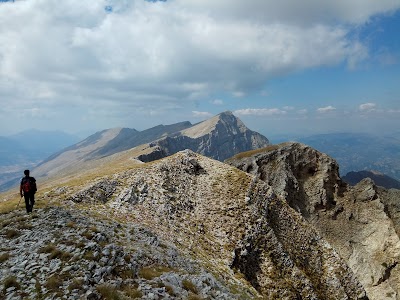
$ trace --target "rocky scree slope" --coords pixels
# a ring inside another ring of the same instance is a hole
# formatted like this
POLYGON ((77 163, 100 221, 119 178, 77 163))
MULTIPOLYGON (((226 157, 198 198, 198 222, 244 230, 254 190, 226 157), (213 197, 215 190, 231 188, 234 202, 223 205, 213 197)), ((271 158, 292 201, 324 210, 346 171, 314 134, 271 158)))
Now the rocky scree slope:
POLYGON ((0 216, 0 280, 1 284, 0 299, 173 299, 238 299, 238 296, 231 293, 226 282, 220 281, 196 262, 181 253, 177 248, 161 239, 154 233, 139 225, 126 222, 119 222, 114 219, 95 216, 89 211, 59 207, 49 207, 28 215, 16 211, 0 216))
POLYGON ((377 188, 372 179, 365 179, 354 187, 349 186, 339 178, 339 167, 334 159, 312 148, 300 143, 284 143, 255 151, 240 154, 226 162, 256 176, 269 184, 276 194, 284 198, 289 205, 301 214, 312 225, 316 228, 321 236, 326 239, 347 263, 364 287, 370 299, 400 299, 400 260, 399 219, 400 191, 377 188))
POLYGON ((251 299, 262 297, 269 299, 367 299, 364 290, 350 269, 337 253, 302 216, 290 207, 285 200, 275 195, 269 186, 255 177, 225 164, 186 150, 156 162, 144 164, 140 167, 103 177, 96 182, 92 182, 72 191, 67 187, 63 191, 57 190, 52 192, 52 197, 62 197, 79 205, 86 205, 98 213, 108 215, 115 214, 130 223, 139 223, 153 232, 162 240, 169 242, 189 255, 221 281, 241 288, 233 296, 242 299, 251 299))

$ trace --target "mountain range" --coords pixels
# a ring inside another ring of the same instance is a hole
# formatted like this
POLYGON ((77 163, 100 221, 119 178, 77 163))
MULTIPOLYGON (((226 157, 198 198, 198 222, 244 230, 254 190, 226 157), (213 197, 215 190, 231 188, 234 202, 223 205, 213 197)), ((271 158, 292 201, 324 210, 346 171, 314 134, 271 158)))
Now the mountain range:
POLYGON ((185 149, 189 149, 196 152, 218 160, 223 160, 241 152, 270 145, 268 139, 260 134, 250 130, 236 117, 230 112, 225 112, 207 120, 193 125, 189 122, 182 122, 166 126, 160 125, 140 132, 133 129, 118 128, 101 131, 76 144, 61 151, 51 156, 40 164, 34 170, 36 176, 50 176, 62 172, 72 172, 85 166, 89 167, 90 164, 113 155, 117 155, 125 151, 130 151, 133 158, 145 162, 165 157, 185 149))
POLYGON ((14 190, 1 194, 0 211, 0 280, 2 286, 0 297, 11 299, 29 298, 116 299, 387 299, 399 300, 400 296, 400 190, 379 188, 371 179, 364 179, 354 187, 341 180, 338 163, 333 158, 307 145, 293 142, 271 145, 267 138, 250 130, 229 111, 202 122, 192 125, 186 122, 151 129, 153 140, 140 139, 138 146, 130 135, 141 137, 136 130, 112 129, 100 132, 52 156, 32 171, 38 182, 37 204, 32 215, 25 215, 14 190))
POLYGON ((381 173, 374 171, 361 171, 357 172, 350 172, 341 178, 346 182, 352 185, 355 185, 361 181, 366 178, 370 178, 374 181, 376 185, 381 186, 387 189, 395 188, 396 189, 400 189, 400 181, 397 180, 391 177, 381 173))
POLYGON ((361 133, 334 133, 330 134, 324 134, 316 135, 294 139, 295 140, 308 145, 322 152, 326 153, 335 159, 340 164, 340 174, 343 176, 352 171, 376 171, 387 175, 397 180, 400 180, 400 136, 397 134, 377 136, 376 135, 361 133))
POLYGON ((5 184, 5 188, 10 186, 7 182, 11 181, 13 182, 23 174, 23 170, 32 168, 54 153, 78 141, 78 137, 59 131, 50 131, 29 130, 5 137, 0 137, 0 191, 2 185, 5 184))

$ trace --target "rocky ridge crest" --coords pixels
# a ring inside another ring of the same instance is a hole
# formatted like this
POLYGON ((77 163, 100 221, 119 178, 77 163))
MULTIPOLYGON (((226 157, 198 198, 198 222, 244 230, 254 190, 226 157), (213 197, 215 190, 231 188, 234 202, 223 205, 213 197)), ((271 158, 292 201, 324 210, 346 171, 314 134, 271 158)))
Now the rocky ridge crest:
POLYGON ((1 265, 0 280, 3 284, 0 294, 1 299, 134 299, 138 298, 151 299, 170 299, 194 297, 198 294, 215 299, 238 299, 235 295, 229 292, 227 283, 219 281, 195 261, 184 255, 174 246, 160 239, 157 235, 138 224, 119 222, 111 218, 97 218, 86 211, 57 207, 50 207, 37 210, 32 216, 16 212, 0 216, 1 265))
POLYGON ((350 187, 339 178, 339 168, 335 160, 324 154, 312 148, 300 143, 285 143, 256 151, 240 154, 226 162, 254 175, 268 183, 277 195, 285 199, 287 203, 302 215, 319 233, 323 238, 327 240, 347 263, 365 288, 370 299, 400 299, 400 265, 399 214, 399 207, 400 191, 377 188, 371 179, 365 179, 354 187, 350 187))
MULTIPOLYGON (((353 273, 326 240, 281 198, 276 196, 268 185, 252 176, 227 165, 187 150, 161 160, 103 178, 95 183, 91 183, 71 193, 66 190, 59 192, 59 196, 78 205, 89 205, 98 213, 111 214, 116 215, 130 223, 138 223, 154 232, 161 240, 165 240, 192 257, 209 272, 217 275, 217 280, 241 286, 242 293, 232 293, 241 299, 252 299, 260 297, 271 299, 292 299, 296 298, 317 299, 366 299, 365 292, 353 273), (92 190, 97 190, 99 194, 94 194, 92 190)), ((50 192, 54 196, 58 191, 50 192)))

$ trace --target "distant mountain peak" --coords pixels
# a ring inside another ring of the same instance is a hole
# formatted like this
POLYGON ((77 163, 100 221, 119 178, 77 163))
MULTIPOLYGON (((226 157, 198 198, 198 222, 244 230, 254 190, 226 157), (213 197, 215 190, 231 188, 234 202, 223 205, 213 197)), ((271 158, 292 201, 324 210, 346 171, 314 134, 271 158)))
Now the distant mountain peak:
POLYGON ((342 178, 344 181, 351 185, 355 185, 359 183, 361 181, 366 178, 368 178, 372 179, 375 184, 379 186, 381 186, 387 189, 395 188, 396 189, 400 189, 400 181, 397 180, 389 176, 377 171, 373 170, 362 170, 364 171, 359 171, 357 172, 353 171, 349 172, 344 176, 342 178))
POLYGON ((228 126, 232 127, 232 125, 236 125, 238 130, 241 132, 245 132, 247 129, 243 122, 230 111, 225 111, 211 118, 197 124, 181 132, 183 136, 184 135, 195 139, 210 133, 215 130, 218 124, 223 124, 224 126, 228 125, 228 126))
POLYGON ((225 111, 209 119, 194 125, 187 121, 169 125, 159 125, 142 131, 126 128, 113 128, 99 132, 72 146, 52 156, 36 169, 36 176, 49 175, 67 168, 75 168, 83 162, 90 161, 109 156, 141 146, 146 151, 135 156, 145 162, 168 156, 182 150, 188 149, 206 156, 222 161, 240 152, 251 150, 269 145, 268 139, 259 133, 249 130, 240 119, 235 116, 229 111, 225 111))

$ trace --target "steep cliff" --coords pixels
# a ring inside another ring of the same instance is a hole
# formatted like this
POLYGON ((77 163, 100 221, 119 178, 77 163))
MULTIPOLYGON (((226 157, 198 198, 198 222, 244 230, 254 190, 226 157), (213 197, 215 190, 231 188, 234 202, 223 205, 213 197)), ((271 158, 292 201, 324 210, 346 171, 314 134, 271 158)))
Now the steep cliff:
POLYGON ((389 192, 383 189, 378 189, 370 179, 365 179, 354 187, 350 187, 339 178, 339 168, 336 162, 325 154, 303 144, 295 143, 285 143, 260 150, 240 154, 226 162, 255 175, 269 184, 277 195, 285 198, 288 204, 303 215, 335 249, 351 268, 365 288, 370 299, 400 299, 400 248, 398 215, 397 211, 400 199, 395 191, 389 192))
POLYGON ((155 150, 149 155, 144 155, 139 158, 146 162, 168 156, 182 150, 189 149, 195 152, 214 159, 222 161, 240 152, 261 148, 269 145, 268 139, 256 132, 249 130, 240 119, 236 117, 230 112, 224 112, 212 118, 197 124, 189 128, 151 143, 150 146, 155 150))

